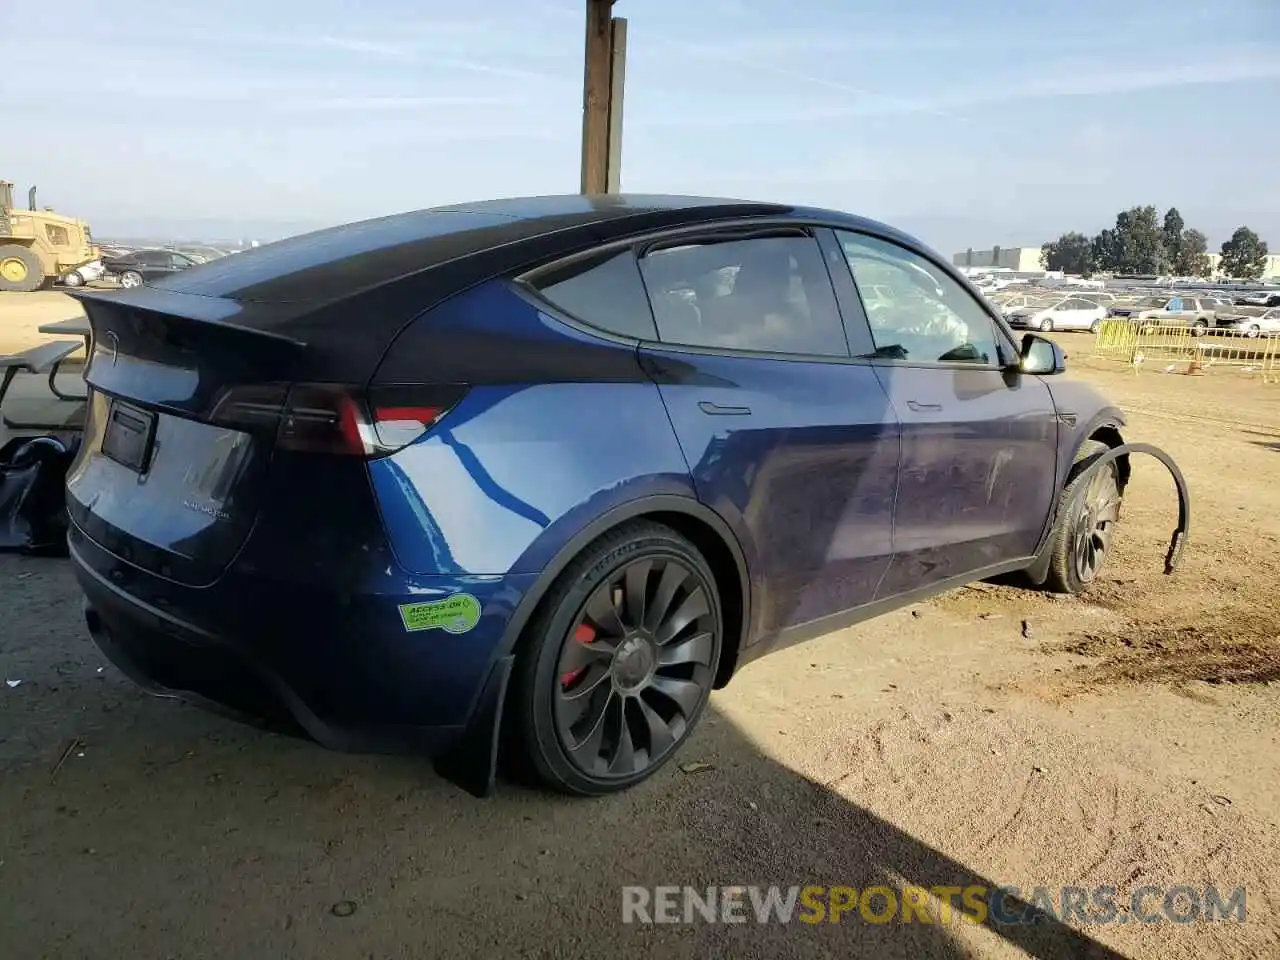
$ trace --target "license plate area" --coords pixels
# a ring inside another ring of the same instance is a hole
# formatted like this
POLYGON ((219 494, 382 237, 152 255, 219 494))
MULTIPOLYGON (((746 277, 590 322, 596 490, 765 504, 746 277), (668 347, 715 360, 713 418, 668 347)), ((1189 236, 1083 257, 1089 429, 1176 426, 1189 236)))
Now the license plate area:
POLYGON ((145 473, 149 465, 156 426, 156 414, 113 399, 109 409, 101 449, 104 455, 139 474, 145 473))

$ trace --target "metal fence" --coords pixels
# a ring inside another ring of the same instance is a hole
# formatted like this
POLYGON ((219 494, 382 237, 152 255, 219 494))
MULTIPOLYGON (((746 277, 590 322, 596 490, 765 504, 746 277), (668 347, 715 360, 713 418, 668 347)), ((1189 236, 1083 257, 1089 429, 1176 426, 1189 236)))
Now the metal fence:
POLYGON ((1280 337, 1247 337, 1233 330, 1213 328, 1198 331, 1188 326, 1168 324, 1140 324, 1124 319, 1110 319, 1102 323, 1096 336, 1093 353, 1095 358, 1126 363, 1138 370, 1152 364, 1188 364, 1188 370, 1207 370, 1217 366, 1237 368, 1243 373, 1259 373, 1265 382, 1280 382, 1280 337))

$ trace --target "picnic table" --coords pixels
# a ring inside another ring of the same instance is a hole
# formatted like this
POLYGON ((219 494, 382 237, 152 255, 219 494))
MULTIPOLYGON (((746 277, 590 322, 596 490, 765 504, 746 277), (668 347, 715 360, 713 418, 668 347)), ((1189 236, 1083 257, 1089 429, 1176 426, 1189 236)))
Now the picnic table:
POLYGON ((41 325, 37 328, 39 332, 57 335, 72 335, 81 337, 85 340, 86 350, 89 346, 92 332, 88 319, 82 315, 41 325))
MULTIPOLYGON (((0 405, 18 372, 45 375, 51 393, 60 400, 78 404, 78 409, 74 413, 79 414, 83 409, 88 394, 67 394, 56 385, 56 377, 62 364, 82 347, 81 342, 63 339, 49 341, 17 354, 0 356, 0 405)), ((48 323, 38 327, 39 332, 63 336, 81 337, 86 353, 91 349, 91 329, 87 318, 81 316, 48 323)), ((22 430, 43 429, 59 430, 68 428, 67 419, 57 423, 17 422, 0 413, 0 420, 9 428, 22 430)))
MULTIPOLYGON (((72 335, 81 337, 84 341, 86 364, 93 348, 91 342, 92 336, 91 327, 87 318, 83 316, 79 316, 44 324, 38 327, 38 332, 62 336, 72 335)), ((54 383, 60 362, 49 371, 48 385, 51 392, 60 399, 74 402, 87 400, 87 396, 83 395, 65 394, 54 383)))

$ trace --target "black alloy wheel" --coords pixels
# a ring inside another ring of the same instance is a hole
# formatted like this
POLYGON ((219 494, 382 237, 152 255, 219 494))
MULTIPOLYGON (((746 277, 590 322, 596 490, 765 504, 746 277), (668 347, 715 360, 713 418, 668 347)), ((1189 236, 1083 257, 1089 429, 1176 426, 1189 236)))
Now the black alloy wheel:
POLYGON ((1073 555, 1076 579, 1083 585, 1091 584, 1099 572, 1110 548, 1115 526, 1118 521, 1121 500, 1116 466, 1113 461, 1095 473, 1086 485, 1075 524, 1073 555))
POLYGON ((1075 594, 1087 589, 1097 578, 1109 553, 1120 516, 1123 493, 1119 463, 1113 459, 1089 476, 1086 471, 1099 455, 1110 450, 1106 443, 1090 440, 1081 446, 1072 469, 1071 478, 1060 496, 1058 512, 1053 533, 1053 550, 1046 586, 1056 592, 1075 594))
POLYGON ((517 680, 515 717, 523 732, 524 751, 542 782, 569 792, 592 795, 615 792, 646 779, 671 756, 691 732, 712 691, 722 643, 720 603, 712 573, 694 546, 669 528, 641 520, 617 530, 586 549, 558 581, 517 680))

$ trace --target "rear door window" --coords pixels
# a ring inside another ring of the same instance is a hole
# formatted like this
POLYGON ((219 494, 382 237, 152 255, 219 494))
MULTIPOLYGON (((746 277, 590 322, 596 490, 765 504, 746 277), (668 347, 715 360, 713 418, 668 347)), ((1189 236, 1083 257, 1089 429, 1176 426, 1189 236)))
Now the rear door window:
POLYGON ((625 248, 555 265, 526 278, 526 282, 544 299, 572 318, 614 334, 633 339, 656 340, 657 335, 653 317, 633 251, 625 248))
POLYGON ((736 239, 707 238, 648 250, 640 261, 641 274, 650 299, 660 340, 667 344, 747 351, 847 358, 849 350, 830 277, 817 241, 806 233, 736 239))

